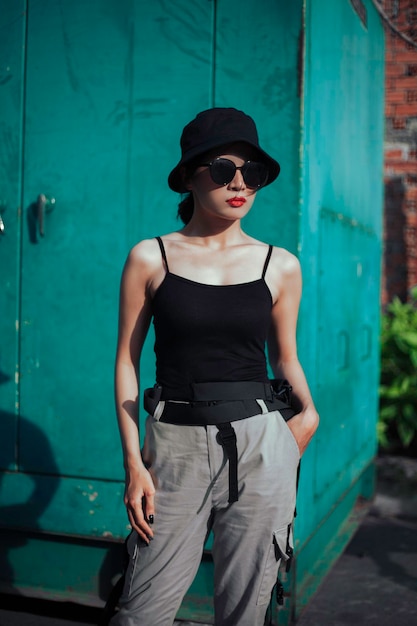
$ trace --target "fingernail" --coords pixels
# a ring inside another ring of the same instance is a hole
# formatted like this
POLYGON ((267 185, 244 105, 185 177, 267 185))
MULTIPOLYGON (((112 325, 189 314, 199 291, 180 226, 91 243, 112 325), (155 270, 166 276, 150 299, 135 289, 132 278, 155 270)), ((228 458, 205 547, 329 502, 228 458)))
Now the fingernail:
POLYGON ((150 524, 153 524, 154 522, 154 515, 149 515, 148 520, 150 524))

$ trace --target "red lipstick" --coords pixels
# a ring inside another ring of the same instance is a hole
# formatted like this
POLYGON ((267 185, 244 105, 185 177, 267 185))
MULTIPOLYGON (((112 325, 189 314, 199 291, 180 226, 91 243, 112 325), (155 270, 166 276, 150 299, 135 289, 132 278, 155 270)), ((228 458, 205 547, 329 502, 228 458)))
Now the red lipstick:
POLYGON ((246 199, 243 197, 235 197, 228 199, 227 202, 230 206, 235 207, 237 208, 242 206, 246 203, 246 199))

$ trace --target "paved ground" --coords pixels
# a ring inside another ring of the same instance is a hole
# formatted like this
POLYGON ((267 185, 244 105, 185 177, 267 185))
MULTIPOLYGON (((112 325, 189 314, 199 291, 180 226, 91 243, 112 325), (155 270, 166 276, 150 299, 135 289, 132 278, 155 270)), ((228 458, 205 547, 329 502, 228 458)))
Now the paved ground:
MULTIPOLYGON (((417 626, 417 461, 387 457, 379 461, 380 468, 377 495, 373 506, 348 546, 297 623, 297 626, 417 626)), ((97 623, 98 613, 96 609, 67 604, 0 596, 0 626, 90 626, 97 623)))
POLYGON ((417 626, 417 460, 392 457, 378 458, 379 466, 377 492, 372 508, 342 555, 299 620, 296 626, 417 626))
POLYGON ((417 624, 417 522, 413 522, 368 516, 351 542, 345 552, 297 623, 297 626, 360 626, 412 626, 417 624))

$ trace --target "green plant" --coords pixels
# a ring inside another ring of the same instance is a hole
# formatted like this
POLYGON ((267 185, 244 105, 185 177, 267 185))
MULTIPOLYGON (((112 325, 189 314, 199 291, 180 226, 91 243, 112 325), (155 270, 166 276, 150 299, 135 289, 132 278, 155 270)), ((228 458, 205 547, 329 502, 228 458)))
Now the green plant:
POLYGON ((407 450, 411 444, 417 443, 417 292, 416 287, 412 293, 412 302, 403 303, 396 297, 388 307, 386 313, 382 315, 381 332, 381 359, 380 410, 378 428, 378 439, 381 446, 388 449, 400 446, 407 450))

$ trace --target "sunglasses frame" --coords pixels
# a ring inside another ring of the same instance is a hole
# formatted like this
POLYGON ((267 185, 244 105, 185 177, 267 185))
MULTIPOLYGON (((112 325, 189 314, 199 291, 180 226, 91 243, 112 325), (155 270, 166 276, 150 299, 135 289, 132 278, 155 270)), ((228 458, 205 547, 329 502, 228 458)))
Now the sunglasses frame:
POLYGON ((259 189, 266 185, 268 178, 268 169, 265 164, 259 161, 253 161, 247 160, 242 166, 238 166, 230 159, 223 157, 218 157, 207 163, 203 163, 199 165, 202 167, 209 167, 210 175, 213 181, 214 182, 219 185, 226 185, 230 183, 236 175, 236 171, 240 170, 244 181, 247 187, 254 189, 259 189), (235 169, 232 176, 226 183, 223 179, 220 183, 220 181, 215 180, 212 174, 212 166, 217 162, 226 162, 232 164, 235 169), (247 170, 250 165, 260 165, 265 168, 265 179, 263 183, 255 185, 250 185, 246 180, 245 175, 247 170))

